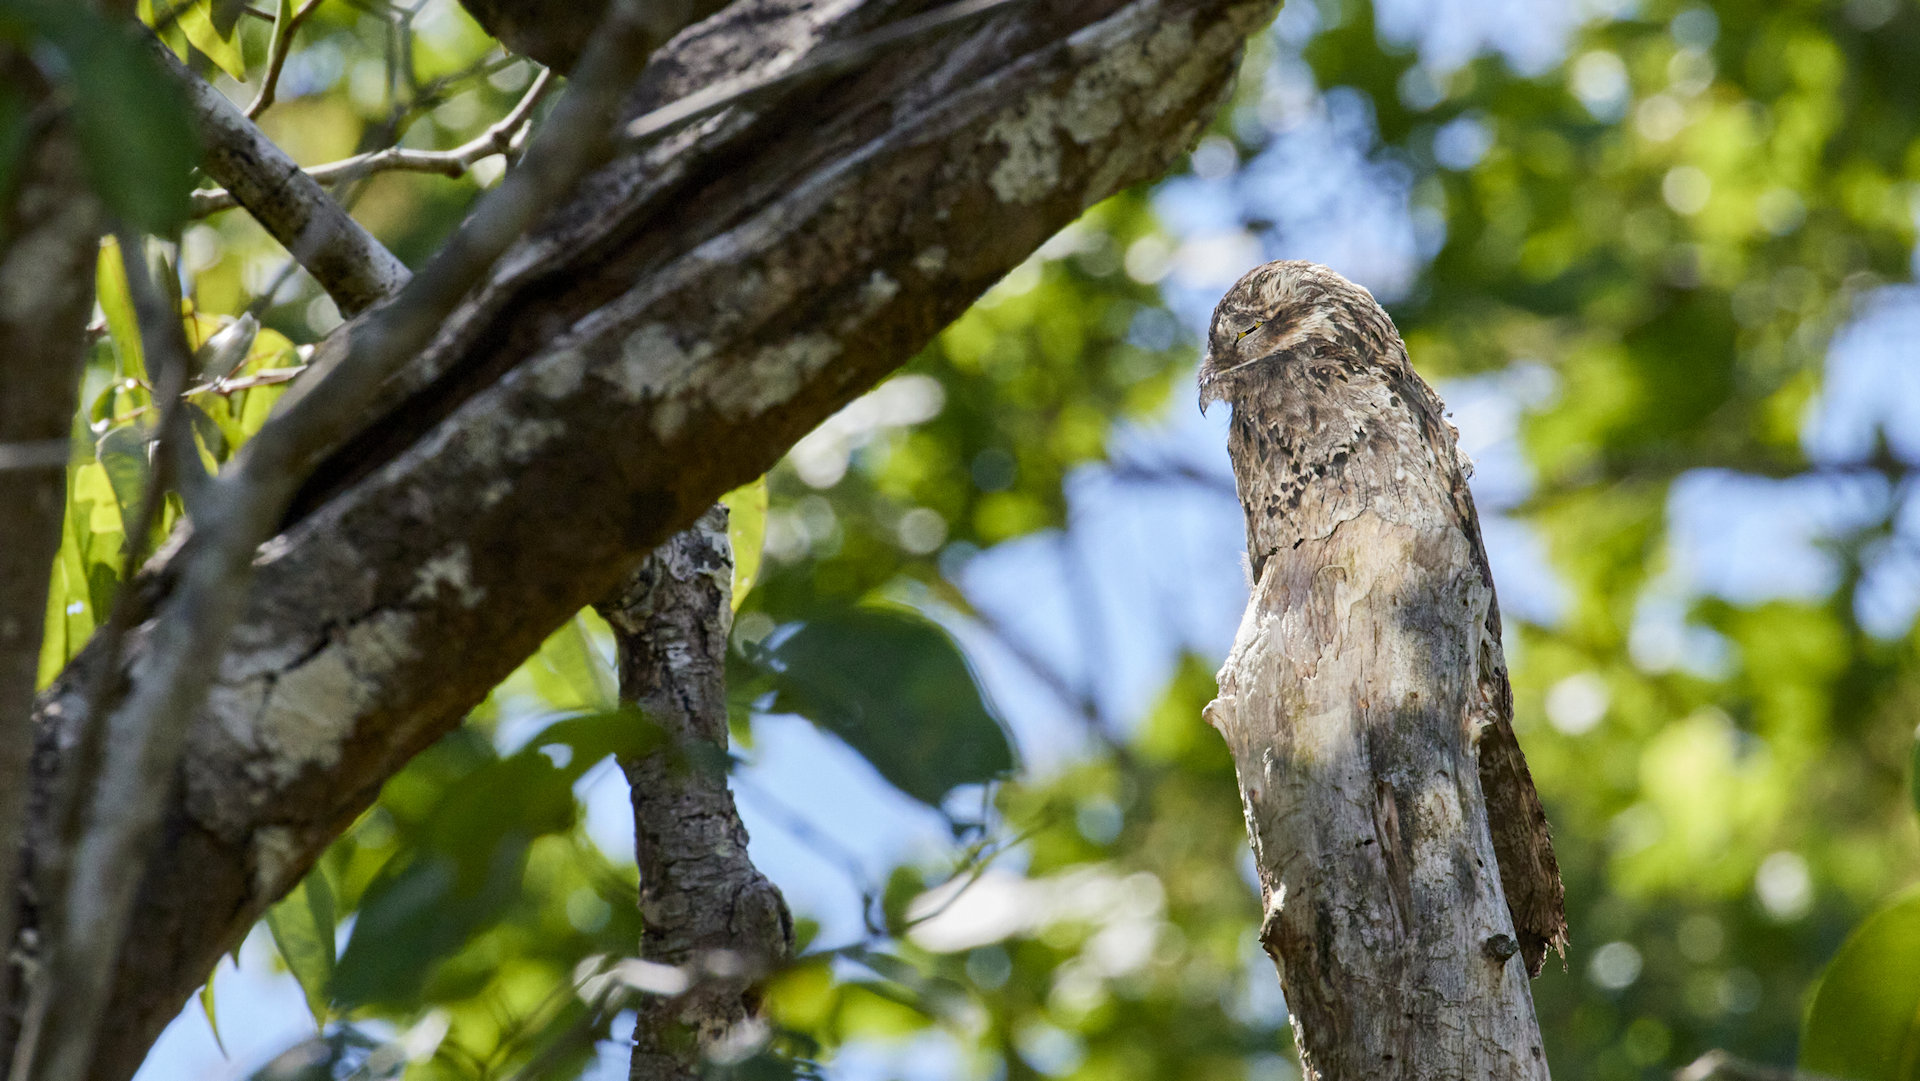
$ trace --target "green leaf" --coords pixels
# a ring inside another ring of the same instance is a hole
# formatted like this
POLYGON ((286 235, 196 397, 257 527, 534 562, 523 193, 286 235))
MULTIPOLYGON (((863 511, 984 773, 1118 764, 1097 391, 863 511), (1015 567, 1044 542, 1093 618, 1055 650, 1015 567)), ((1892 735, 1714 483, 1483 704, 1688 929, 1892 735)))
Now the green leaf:
POLYGON ((245 82, 247 75, 247 63, 240 35, 236 34, 237 22, 228 21, 224 30, 217 26, 213 0, 198 0, 180 13, 178 21, 188 40, 226 73, 237 81, 245 82))
POLYGON ((729 508, 728 535, 733 554, 731 607, 736 613, 752 588, 762 560, 769 502, 768 480, 764 475, 757 480, 723 495, 720 501, 729 508))
POLYGON ((130 27, 108 22, 82 5, 23 3, 14 6, 38 34, 63 53, 72 76, 76 129, 91 184, 111 211, 132 227, 158 235, 170 235, 188 218, 191 171, 199 160, 199 141, 183 92, 130 27))
POLYGON ((664 732, 637 707, 624 706, 611 710, 594 712, 558 721, 548 726, 528 744, 529 751, 565 746, 570 753, 567 762, 559 768, 571 781, 576 780, 594 765, 610 756, 626 760, 637 758, 657 749, 664 743, 664 732))
POLYGON ((139 425, 130 424, 110 429, 96 441, 96 459, 104 471, 116 501, 123 523, 134 521, 150 480, 152 470, 148 454, 147 432, 139 425))
POLYGON ((107 237, 101 243, 96 270, 96 298, 102 310, 114 353, 119 362, 119 371, 122 376, 145 381, 146 375, 138 321, 130 295, 128 281, 117 238, 107 237))
POLYGON ((522 880, 532 839, 572 827, 577 809, 571 786, 574 778, 531 747, 512 756, 488 762, 457 782, 435 806, 413 846, 388 860, 362 895, 353 932, 335 970, 331 988, 333 1001, 346 1005, 401 1005, 416 1001, 441 962, 502 919, 522 895, 522 880))
POLYGON ((74 470, 69 495, 68 519, 75 539, 75 579, 84 583, 88 609, 94 622, 103 622, 118 592, 125 553, 124 527, 117 498, 104 466, 95 462, 81 465, 74 470))
POLYGON ((317 1026, 324 1028, 330 1015, 330 989, 336 964, 335 941, 336 914, 334 896, 324 869, 317 865, 296 888, 268 911, 266 921, 283 961, 304 992, 310 1012, 317 1026))
POLYGON ((617 682, 608 664, 594 646, 588 630, 587 612, 575 616, 546 640, 527 667, 536 690, 555 710, 610 710, 618 705, 617 682))
POLYGON ((199 999, 217 1047, 224 1057, 230 1057, 218 1027, 213 980, 211 974, 199 993, 199 999))
POLYGON ((959 648, 943 630, 921 616, 899 609, 860 606, 810 619, 771 652, 777 696, 772 709, 801 713, 857 750, 894 786, 933 807, 955 786, 992 780, 1013 770, 1014 756, 1005 731, 991 712, 959 648))
POLYGON ((1915 1081, 1920 1078, 1920 888, 1904 893, 1860 925, 1843 944, 1818 983, 1806 1015, 1801 1038, 1800 1065, 1803 1070, 1850 1081, 1915 1081))

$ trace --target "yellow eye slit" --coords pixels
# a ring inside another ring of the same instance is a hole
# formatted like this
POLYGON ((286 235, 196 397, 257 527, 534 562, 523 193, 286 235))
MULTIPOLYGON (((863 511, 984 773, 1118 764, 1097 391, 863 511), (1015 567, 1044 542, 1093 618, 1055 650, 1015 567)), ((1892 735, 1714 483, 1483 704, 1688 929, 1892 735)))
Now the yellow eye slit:
POLYGON ((1236 342, 1242 340, 1250 334, 1264 326, 1264 320, 1255 324, 1240 332, 1236 339, 1236 342))

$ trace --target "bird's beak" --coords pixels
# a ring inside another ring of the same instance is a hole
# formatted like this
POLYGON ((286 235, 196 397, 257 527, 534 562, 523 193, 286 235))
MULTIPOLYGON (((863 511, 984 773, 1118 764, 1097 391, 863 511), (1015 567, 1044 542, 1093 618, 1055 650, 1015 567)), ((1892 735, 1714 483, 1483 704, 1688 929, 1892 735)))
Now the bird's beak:
POLYGON ((1199 409, 1204 418, 1208 405, 1222 398, 1216 386, 1218 378, 1210 351, 1203 358, 1198 379, 1199 399, 1199 409))

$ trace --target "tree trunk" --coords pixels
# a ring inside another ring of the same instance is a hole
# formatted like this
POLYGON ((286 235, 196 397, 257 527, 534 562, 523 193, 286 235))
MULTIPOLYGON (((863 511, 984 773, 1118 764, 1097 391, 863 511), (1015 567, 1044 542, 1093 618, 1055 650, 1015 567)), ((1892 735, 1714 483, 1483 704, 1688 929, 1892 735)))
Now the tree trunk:
POLYGON ((1409 443, 1387 475, 1409 478, 1401 504, 1383 497, 1266 563, 1206 714, 1233 752, 1266 905, 1260 940, 1278 967, 1308 1079, 1545 1079, 1549 1074, 1493 846, 1472 728, 1483 676, 1500 655, 1490 587, 1471 539, 1446 503, 1448 490, 1465 485, 1457 469, 1448 477, 1426 445, 1409 443))

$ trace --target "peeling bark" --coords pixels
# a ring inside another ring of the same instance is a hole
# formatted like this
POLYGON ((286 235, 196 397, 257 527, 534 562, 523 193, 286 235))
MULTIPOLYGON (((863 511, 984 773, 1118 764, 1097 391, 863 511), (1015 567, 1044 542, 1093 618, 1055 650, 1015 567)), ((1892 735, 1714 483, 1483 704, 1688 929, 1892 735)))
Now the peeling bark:
MULTIPOLYGON (((613 163, 495 268, 494 275, 388 389, 393 410, 321 466, 280 536, 261 548, 247 612, 228 643, 208 705, 195 725, 161 839, 145 865, 132 935, 121 952, 113 1017, 92 1076, 105 1081, 129 1077, 155 1036, 210 969, 411 756, 439 737, 568 615, 614 588, 643 553, 693 521, 720 493, 765 471, 799 436, 903 362, 989 285, 1094 200, 1163 171, 1197 134, 1230 81, 1243 39, 1273 14, 1268 0, 1035 0, 934 41, 895 51, 863 72, 710 118, 613 163)), ((816 43, 857 33, 900 14, 893 0, 742 0, 661 50, 633 97, 635 114, 724 76, 788 64, 816 43)), ((47 845, 46 798, 89 711, 95 652, 79 657, 40 700, 32 845, 47 845)), ((127 670, 137 680, 146 633, 129 636, 127 670)), ((141 585, 150 597, 170 588, 164 561, 141 585)))
POLYGON ((650 556, 610 599, 596 605, 618 636, 621 698, 638 705, 665 738, 655 751, 621 763, 631 784, 644 932, 641 957, 678 968, 692 981, 684 993, 643 999, 635 1028, 631 1075, 637 1081, 696 1081, 706 1058, 727 1058, 750 1045, 758 1009, 756 982, 792 952, 792 919, 777 888, 754 867, 747 854, 747 836, 729 788, 725 656, 732 622, 730 578, 733 563, 725 507, 716 506, 650 556))

